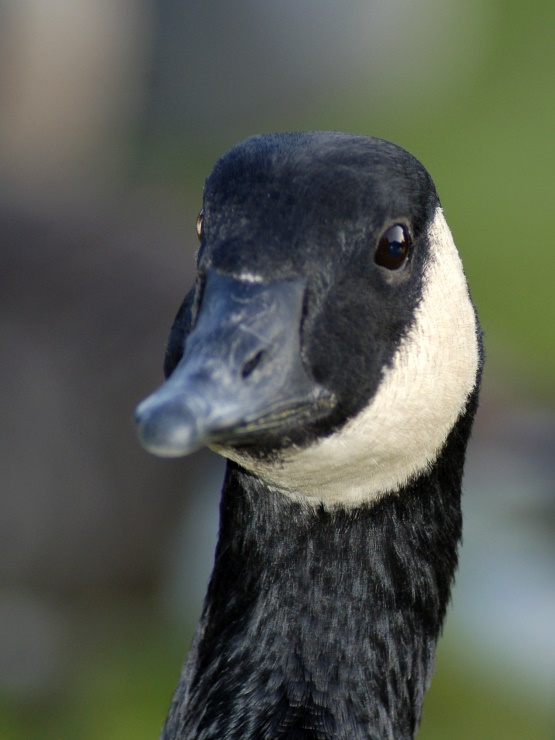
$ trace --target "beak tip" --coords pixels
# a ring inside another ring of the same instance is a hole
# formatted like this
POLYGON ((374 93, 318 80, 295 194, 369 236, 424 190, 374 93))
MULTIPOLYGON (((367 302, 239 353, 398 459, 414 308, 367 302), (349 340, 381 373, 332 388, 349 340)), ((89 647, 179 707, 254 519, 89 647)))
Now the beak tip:
POLYGON ((154 395, 146 399, 137 406, 134 416, 135 423, 139 440, 144 448, 151 453, 161 457, 178 457, 187 455, 202 447, 204 443, 196 422, 189 410, 181 404, 173 403, 168 400, 159 402, 154 395))

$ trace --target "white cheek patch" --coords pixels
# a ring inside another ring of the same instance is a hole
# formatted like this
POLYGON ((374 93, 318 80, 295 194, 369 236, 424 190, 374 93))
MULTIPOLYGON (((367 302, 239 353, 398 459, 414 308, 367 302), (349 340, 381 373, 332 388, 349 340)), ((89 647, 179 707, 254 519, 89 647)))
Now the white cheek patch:
POLYGON ((230 449, 223 453, 238 462, 268 483, 295 498, 316 504, 353 506, 373 500, 388 492, 396 492, 416 475, 426 470, 437 456, 475 385, 479 362, 476 319, 470 299, 461 261, 441 209, 438 208, 428 233, 430 253, 423 278, 422 299, 416 311, 414 324, 401 344, 369 405, 339 431, 305 449, 293 448, 284 452, 280 461, 270 464, 234 455, 230 449))

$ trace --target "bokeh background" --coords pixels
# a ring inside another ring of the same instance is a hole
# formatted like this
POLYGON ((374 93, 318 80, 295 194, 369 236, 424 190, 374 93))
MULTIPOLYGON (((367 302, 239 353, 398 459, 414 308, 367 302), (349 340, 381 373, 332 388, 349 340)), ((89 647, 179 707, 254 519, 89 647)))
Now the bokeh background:
POLYGON ((555 682, 555 319, 553 226, 555 150, 555 4, 549 0, 346 0, 284 0, 272 3, 216 0, 0 0, 0 607, 0 738, 137 739, 158 737, 200 609, 215 542, 222 461, 205 451, 181 461, 156 460, 139 449, 131 421, 134 405, 160 383, 165 337, 194 271, 195 225, 204 179, 218 156, 237 140, 253 133, 281 130, 338 129, 371 134, 395 141, 419 157, 432 173, 463 260, 485 331, 488 357, 481 408, 470 450, 465 485, 465 541, 451 610, 439 651, 437 672, 425 706, 420 738, 545 739, 555 737, 553 714, 555 682))

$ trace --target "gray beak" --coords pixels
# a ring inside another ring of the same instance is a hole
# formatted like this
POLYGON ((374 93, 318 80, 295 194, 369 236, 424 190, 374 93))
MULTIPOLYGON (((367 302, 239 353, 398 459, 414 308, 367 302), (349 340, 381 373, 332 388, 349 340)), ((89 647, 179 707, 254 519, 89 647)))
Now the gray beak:
POLYGON ((196 324, 186 340, 182 358, 166 382, 138 406, 135 417, 140 441, 151 453, 163 456, 184 456, 207 444, 221 446, 243 444, 285 428, 290 423, 315 418, 331 408, 334 398, 308 376, 301 358, 300 335, 305 280, 285 280, 267 283, 239 280, 210 271, 205 283, 196 324))

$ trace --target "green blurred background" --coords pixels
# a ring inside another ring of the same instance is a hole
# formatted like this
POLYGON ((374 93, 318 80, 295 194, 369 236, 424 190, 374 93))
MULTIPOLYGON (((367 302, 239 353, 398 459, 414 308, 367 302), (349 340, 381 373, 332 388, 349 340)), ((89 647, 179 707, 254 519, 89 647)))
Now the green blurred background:
POLYGON ((252 132, 307 129, 340 129, 385 137, 412 151, 431 171, 461 254, 485 332, 487 357, 483 397, 465 478, 465 538, 458 579, 419 738, 554 738, 555 640, 554 532, 555 528, 555 251, 551 246, 555 153, 555 4, 549 0, 526 3, 487 0, 293 1, 275 3, 162 0, 0 0, 0 338, 3 354, 0 372, 0 738, 142 739, 158 737, 200 608, 214 546, 222 462, 204 451, 185 461, 155 461, 139 449, 130 420, 135 403, 160 383, 165 336, 194 271, 195 223, 205 178, 219 154, 252 132))

